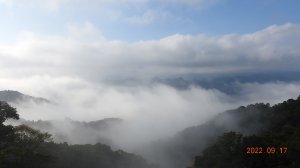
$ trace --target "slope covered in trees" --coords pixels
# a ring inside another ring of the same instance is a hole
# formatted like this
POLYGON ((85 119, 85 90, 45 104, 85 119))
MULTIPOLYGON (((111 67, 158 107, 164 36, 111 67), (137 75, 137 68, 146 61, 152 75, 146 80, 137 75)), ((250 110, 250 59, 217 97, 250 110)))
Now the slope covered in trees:
MULTIPOLYGON (((225 133, 234 132, 242 135, 241 140, 245 137, 248 139, 255 135, 256 136, 265 135, 264 139, 275 139, 283 140, 279 142, 286 141, 282 138, 292 138, 290 143, 299 140, 297 136, 297 129, 299 129, 298 123, 300 123, 299 108, 300 108, 299 99, 293 100, 291 99, 271 107, 270 104, 259 103, 241 107, 221 113, 211 120, 201 125, 187 128, 171 138, 154 142, 148 146, 143 155, 152 162, 157 161, 163 168, 182 168, 193 164, 195 156, 199 156, 208 146, 212 145, 217 141, 218 137, 225 133)), ((274 147, 280 147, 278 143, 268 141, 264 143, 269 146, 274 145, 274 147)), ((231 156, 227 153, 226 157, 231 156)), ((251 143, 247 139, 247 143, 251 143)), ((268 146, 265 146, 265 151, 268 146)), ((244 149, 239 151, 244 152, 244 149)), ((263 158, 261 155, 259 158, 263 158)), ((263 137, 258 137, 259 139, 263 137)))
MULTIPOLYGON (((268 107, 264 110, 256 114, 258 118, 261 118, 263 124, 256 134, 249 135, 245 135, 235 132, 229 132, 225 133, 217 139, 217 141, 204 150, 202 154, 196 157, 192 168, 200 168, 213 167, 217 168, 226 167, 241 168, 239 167, 254 168, 266 167, 279 168, 293 168, 300 167, 300 96, 295 100, 291 99, 270 107, 268 107)), ((245 112, 254 107, 258 106, 260 105, 253 105, 239 108, 240 115, 246 115, 245 112)), ((250 117, 246 117, 243 124, 246 125, 253 121, 250 117)))
POLYGON ((167 168, 181 168, 185 167, 193 162, 193 158, 198 155, 208 146, 215 142, 218 137, 219 136, 226 132, 233 131, 240 132, 246 135, 254 134, 266 128, 263 126, 268 122, 268 118, 271 108, 269 104, 257 103, 258 104, 249 105, 246 107, 241 107, 221 113, 209 121, 203 124, 196 126, 187 128, 184 130, 176 134, 174 137, 167 139, 154 142, 146 147, 145 157, 153 162, 157 161, 162 167, 167 168))
POLYGON ((113 143, 110 135, 113 130, 118 127, 121 127, 123 123, 123 120, 116 118, 107 118, 100 120, 86 122, 82 121, 75 121, 67 118, 63 120, 45 120, 31 121, 22 119, 18 120, 10 120, 9 123, 13 125, 19 125, 23 124, 35 129, 39 130, 43 132, 46 132, 51 134, 54 142, 61 143, 66 142, 70 144, 94 144, 100 142, 107 145, 111 146, 116 149, 118 147, 113 143))
POLYGON ((5 102, 0 101, 0 167, 3 168, 48 168, 86 168, 84 167, 95 168, 101 167, 110 168, 152 168, 156 166, 150 165, 142 158, 136 155, 127 153, 121 150, 113 151, 109 146, 101 144, 89 145, 68 145, 67 143, 59 144, 53 143, 51 139, 51 135, 47 133, 42 133, 25 125, 14 127, 10 125, 5 125, 4 122, 8 119, 19 119, 16 109, 5 102))
POLYGON ((0 91, 0 101, 4 101, 10 103, 18 104, 19 103, 23 103, 34 102, 38 104, 41 103, 53 103, 48 100, 44 98, 39 97, 35 97, 24 94, 17 91, 7 90, 2 90, 4 91, 0 91))
MULTIPOLYGON (((145 150, 153 155, 148 158, 152 158, 151 162, 159 163, 162 168, 182 168, 192 164, 192 168, 215 167, 247 167, 251 168, 262 167, 300 167, 300 97, 295 100, 291 99, 279 104, 273 106, 261 103, 244 106, 220 114, 213 119, 201 125, 188 128, 169 139, 155 142, 148 146, 145 150)), ((18 119, 19 117, 15 109, 6 103, 0 101, 0 168, 13 167, 44 167, 59 168, 68 167, 77 168, 88 167, 92 168, 96 167, 115 168, 152 168, 156 166, 150 165, 143 159, 139 156, 121 151, 114 151, 108 146, 100 143, 93 145, 69 145, 65 143, 58 144, 51 141, 51 136, 47 133, 42 133, 27 126, 22 125, 17 127, 3 124, 6 119, 18 119)), ((93 123, 92 127, 98 127, 100 123, 93 123)))
POLYGON ((116 151, 112 151, 112 150, 109 146, 105 145, 99 143, 94 145, 69 145, 66 143, 62 144, 48 143, 44 145, 49 151, 51 156, 54 156, 55 162, 52 162, 49 166, 52 168, 101 168, 99 167, 108 168, 155 168, 155 166, 147 164, 145 160, 141 157, 133 154, 130 154, 120 150, 116 151))

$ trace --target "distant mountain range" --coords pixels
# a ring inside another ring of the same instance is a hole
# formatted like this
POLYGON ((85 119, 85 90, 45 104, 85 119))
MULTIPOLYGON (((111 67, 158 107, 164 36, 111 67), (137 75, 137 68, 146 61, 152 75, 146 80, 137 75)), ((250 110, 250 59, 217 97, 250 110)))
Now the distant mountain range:
POLYGON ((137 86, 144 85, 150 85, 161 84, 166 85, 182 90, 190 88, 192 86, 199 86, 206 89, 216 89, 224 93, 231 95, 239 95, 242 89, 242 85, 248 83, 256 83, 260 84, 278 82, 288 82, 286 83, 295 82, 300 82, 300 71, 262 71, 257 70, 252 72, 243 72, 237 73, 229 72, 231 73, 201 74, 193 74, 162 76, 158 77, 154 77, 148 80, 141 80, 134 78, 130 78, 106 79, 105 82, 109 85, 137 86))
POLYGON ((61 143, 66 142, 70 144, 92 144, 101 143, 115 147, 115 144, 113 144, 109 135, 112 129, 121 125, 123 120, 116 118, 107 118, 100 120, 92 121, 88 122, 76 121, 67 118, 63 120, 51 120, 45 121, 41 120, 35 121, 30 121, 22 119, 15 121, 11 121, 13 125, 18 125, 23 124, 35 129, 37 129, 43 132, 47 132, 51 134, 55 142, 61 143))
POLYGON ((39 97, 35 97, 21 93, 17 91, 7 90, 2 90, 4 91, 0 91, 0 101, 5 101, 9 103, 15 103, 15 104, 27 102, 34 102, 39 104, 44 103, 50 103, 52 102, 44 98, 39 97))
POLYGON ((230 95, 234 95, 239 94, 241 88, 241 84, 248 83, 260 83, 260 84, 272 82, 300 82, 300 71, 288 71, 284 72, 280 72, 252 72, 244 73, 238 74, 240 73, 234 73, 218 75, 217 74, 209 76, 201 75, 198 74, 194 75, 189 75, 173 77, 165 78, 155 78, 150 82, 153 84, 160 83, 171 86, 178 89, 186 89, 192 86, 198 86, 202 87, 206 89, 216 89, 230 95))

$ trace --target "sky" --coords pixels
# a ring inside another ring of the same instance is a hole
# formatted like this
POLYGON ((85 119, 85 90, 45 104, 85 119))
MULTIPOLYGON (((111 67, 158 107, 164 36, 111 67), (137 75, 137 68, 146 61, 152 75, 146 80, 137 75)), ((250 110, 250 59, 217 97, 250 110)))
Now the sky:
POLYGON ((189 126, 200 124, 217 114, 226 110, 251 103, 262 102, 275 104, 290 98, 295 98, 299 95, 300 81, 284 81, 276 80, 263 83, 256 82, 234 83, 240 90, 238 95, 230 95, 215 88, 206 89, 201 86, 191 86, 183 90, 161 83, 150 83, 151 79, 179 77, 193 74, 210 76, 226 74, 257 72, 300 72, 300 1, 294 0, 103 0, 0 0, 0 90, 16 90, 29 95, 46 98, 56 103, 56 105, 39 105, 25 104, 18 107, 21 118, 32 120, 62 119, 67 117, 76 120, 89 121, 112 117, 117 117, 131 121, 124 133, 128 133, 118 140, 130 142, 151 140, 173 134, 189 126), (130 81, 136 84, 131 85, 124 81, 130 81), (143 131, 151 128, 151 133, 143 131), (112 83, 107 81, 117 81, 112 83))
MULTIPOLYGON (((42 89, 42 81, 54 81, 53 85, 59 83, 63 84, 80 82, 84 85, 102 86, 108 81, 116 81, 122 84, 125 80, 138 81, 150 81, 156 78, 164 78, 194 74, 202 74, 207 75, 231 73, 262 72, 299 71, 300 55, 300 23, 299 12, 300 2, 296 0, 246 0, 242 1, 230 0, 100 0, 43 0, 0 0, 0 72, 1 88, 24 91, 29 94, 38 95, 37 87, 41 90, 48 90, 52 88, 48 82, 42 89)), ((65 88, 77 88, 80 86, 73 85, 65 88)))
POLYGON ((150 40, 156 40, 176 34, 191 35, 203 34, 215 36, 220 36, 226 34, 243 34, 258 31, 272 25, 280 25, 288 23, 292 23, 296 24, 300 22, 299 11, 300 2, 296 0, 246 0, 242 1, 232 0, 141 0, 123 0, 119 1, 113 0, 46 0, 42 1, 34 0, 0 0, 1 42, 14 41, 23 31, 31 31, 39 34, 56 35, 64 34, 70 26, 81 26, 89 22, 104 37, 109 40, 133 41, 150 40))
MULTIPOLYGON (((197 91, 191 92, 192 88, 185 93, 181 91, 164 86, 143 85, 139 86, 125 86, 125 81, 131 81, 144 84, 156 78, 168 78, 196 74, 205 75, 256 72, 300 71, 300 23, 299 12, 300 2, 296 0, 283 1, 279 0, 165 0, 71 0, 0 0, 0 89, 6 89, 17 90, 35 96, 48 98, 55 101, 63 101, 70 98, 68 94, 73 93, 73 97, 81 97, 70 104, 89 102, 92 96, 95 100, 94 109, 99 109, 99 101, 110 101, 104 116, 127 110, 126 117, 137 106, 143 109, 154 103, 145 95, 166 97, 189 94, 192 98, 196 92, 205 95, 206 91, 213 96, 227 94, 203 89, 200 85, 197 91), (125 102, 124 107, 116 109, 113 104, 125 102), (106 81, 116 81, 117 87, 106 81), (138 97, 143 97, 143 101, 138 102, 138 97), (161 93, 156 93, 162 88, 161 93)), ((291 88, 298 89, 298 83, 289 83, 285 86, 279 81, 273 81, 267 84, 274 87, 281 86, 287 88, 286 93, 294 93, 282 97, 295 97, 298 93, 290 91, 291 88)), ((263 89, 265 85, 257 86, 253 83, 243 85, 242 93, 252 101, 259 97, 255 92, 253 98, 248 97, 253 94, 244 90, 251 90, 249 86, 263 89)), ((271 101, 284 99, 279 98, 280 94, 274 92, 275 96, 271 101)), ((179 96, 177 102, 184 102, 183 98, 179 96)), ((184 106, 194 107, 188 103, 184 106)), ((203 98, 203 102, 209 101, 203 98)), ((267 97, 263 100, 268 101, 267 97)))

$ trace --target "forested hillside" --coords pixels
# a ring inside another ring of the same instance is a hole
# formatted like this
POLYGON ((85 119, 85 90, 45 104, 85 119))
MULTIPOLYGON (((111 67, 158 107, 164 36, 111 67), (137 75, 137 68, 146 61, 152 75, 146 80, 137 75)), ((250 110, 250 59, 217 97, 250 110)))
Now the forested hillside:
MULTIPOLYGON (((4 122, 8 119, 19 119, 16 109, 5 102, 0 101, 0 168, 7 168, 22 167, 27 168, 63 168, 67 167, 78 168, 82 168, 86 167, 93 168, 99 167, 112 168, 155 168, 159 166, 149 164, 149 162, 154 163, 158 165, 162 168, 183 168, 189 165, 193 168, 229 167, 238 168, 242 167, 251 168, 269 167, 292 168, 300 167, 300 95, 296 100, 290 99, 281 103, 271 106, 269 104, 259 103, 241 107, 221 113, 211 120, 201 125, 193 127, 187 128, 171 138, 154 142, 142 148, 145 151, 139 151, 150 160, 148 162, 140 156, 119 150, 114 151, 107 145, 101 143, 85 145, 70 145, 66 143, 54 143, 50 134, 41 132, 25 125, 15 126, 5 125, 4 122)), ((88 123, 82 122, 74 122, 81 126, 83 125, 88 128, 99 129, 107 126, 109 120, 88 123)), ((113 123, 121 121, 113 119, 113 123)), ((34 125, 38 123, 28 122, 34 125)))
POLYGON ((0 168, 48 168, 46 167, 54 168, 86 168, 84 167, 95 168, 101 167, 110 168, 153 168, 154 166, 147 164, 145 160, 139 156, 127 153, 121 150, 113 151, 109 146, 101 144, 89 145, 68 145, 67 143, 59 144, 53 143, 50 134, 46 133, 42 133, 25 125, 22 125, 14 127, 10 125, 5 125, 4 122, 8 119, 19 119, 16 109, 5 102, 0 101, 0 168))
MULTIPOLYGON (((236 109, 227 111, 219 114, 211 120, 201 125, 187 128, 183 131, 180 132, 173 137, 166 140, 160 140, 148 145, 145 156, 153 161, 159 162, 162 167, 169 168, 181 168, 190 165, 194 162, 196 167, 199 166, 199 160, 205 160, 205 162, 200 162, 202 167, 212 167, 216 165, 212 165, 208 166, 204 164, 210 161, 214 164, 217 156, 221 158, 231 158, 231 154, 225 152, 221 157, 219 152, 212 154, 210 148, 206 149, 209 146, 214 145, 218 138, 222 135, 224 135, 237 137, 241 135, 241 141, 245 136, 245 141, 249 146, 251 141, 247 139, 252 138, 256 139, 257 145, 268 145, 271 147, 285 147, 279 144, 282 142, 284 146, 288 143, 294 143, 300 140, 299 137, 300 110, 300 98, 294 100, 291 99, 279 104, 272 106, 269 104, 259 103, 246 106, 242 106, 236 109), (195 156, 199 156, 202 152, 208 150, 210 151, 203 156, 199 157, 194 161, 195 156), (209 155, 213 158, 206 159, 209 155), (226 134, 230 132, 234 132, 231 134, 226 134)), ((245 147, 244 143, 243 148, 237 149, 240 153, 236 155, 244 158, 245 147)), ((295 145, 290 145, 289 150, 289 155, 292 151, 292 147, 295 151, 300 149, 295 145)), ((220 160, 220 163, 224 162, 226 160, 220 160)), ((250 157, 255 157, 252 155, 246 155, 250 157)), ((261 156, 257 156, 260 158, 265 158, 261 156)), ((285 156, 282 154, 281 159, 285 156)), ((227 150, 227 148, 219 150, 227 150)), ((230 160, 227 162, 231 163, 230 160)), ((266 150, 267 146, 264 149, 266 150)))
POLYGON ((115 147, 115 146, 112 142, 111 137, 108 136, 113 128, 121 126, 123 120, 116 118, 107 118, 100 120, 86 122, 84 121, 75 121, 67 118, 62 120, 43 120, 33 121, 21 119, 19 120, 10 120, 11 125, 19 125, 23 124, 35 129, 39 130, 43 132, 46 132, 51 134, 54 142, 61 143, 66 142, 70 144, 94 144, 100 142, 107 145, 115 147))
MULTIPOLYGON (((272 168, 295 168, 300 167, 300 96, 295 100, 291 99, 267 108, 256 114, 256 118, 263 120, 258 123, 263 123, 257 133, 250 135, 234 132, 228 132, 219 137, 216 142, 204 150, 202 154, 196 157, 192 168, 208 168, 212 167, 217 168, 227 167, 238 168, 244 167, 255 168, 267 167, 272 168)), ((244 125, 248 125, 256 121, 247 114, 247 111, 254 107, 261 106, 258 104, 239 108, 240 114, 247 116, 244 120, 244 125)))
POLYGON ((253 105, 249 105, 246 107, 241 107, 221 113, 209 121, 203 124, 196 126, 187 128, 184 130, 176 134, 174 137, 154 142, 148 145, 146 152, 144 155, 148 158, 153 159, 152 161, 158 161, 162 167, 167 168, 180 168, 185 167, 193 162, 193 158, 198 155, 208 146, 215 142, 218 136, 219 136, 226 132, 233 131, 240 132, 246 135, 250 135, 258 132, 266 128, 263 126, 268 122, 268 118, 271 108, 269 104, 258 103, 253 105))
POLYGON ((21 93, 17 91, 7 90, 2 90, 4 91, 0 91, 0 101, 4 101, 10 103, 18 104, 19 103, 23 103, 34 102, 39 104, 40 103, 53 103, 48 100, 44 98, 39 97, 35 97, 21 93))

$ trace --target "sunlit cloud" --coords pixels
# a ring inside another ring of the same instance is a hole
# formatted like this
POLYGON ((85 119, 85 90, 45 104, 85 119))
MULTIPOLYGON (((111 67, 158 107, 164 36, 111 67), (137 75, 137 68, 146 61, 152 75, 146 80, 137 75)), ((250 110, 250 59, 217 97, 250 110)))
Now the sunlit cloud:
POLYGON ((67 75, 76 76, 80 78, 97 81, 106 79, 123 78, 150 79, 154 77, 167 76, 177 74, 202 73, 200 74, 210 73, 239 72, 255 70, 276 70, 280 69, 291 70, 299 70, 299 56, 300 26, 293 24, 275 25, 254 33, 242 35, 235 34, 218 37, 210 36, 202 34, 194 36, 177 34, 157 40, 150 41, 130 42, 106 40, 98 30, 91 23, 87 22, 81 26, 69 24, 66 31, 66 35, 53 36, 36 34, 32 32, 25 32, 18 38, 14 44, 0 45, 0 58, 2 59, 0 76, 9 76, 40 75, 67 75))

